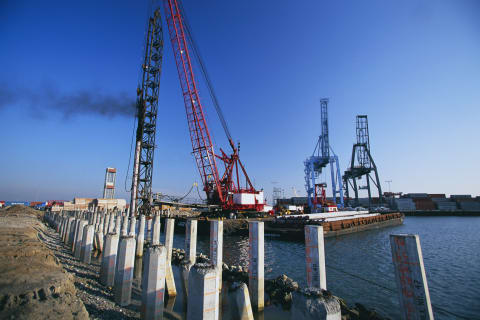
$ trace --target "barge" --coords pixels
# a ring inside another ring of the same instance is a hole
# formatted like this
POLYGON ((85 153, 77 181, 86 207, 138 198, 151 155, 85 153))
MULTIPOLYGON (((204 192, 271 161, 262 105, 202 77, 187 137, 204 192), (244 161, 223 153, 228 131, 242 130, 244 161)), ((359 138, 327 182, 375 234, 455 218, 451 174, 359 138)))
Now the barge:
POLYGON ((317 214, 305 215, 301 215, 290 217, 279 217, 269 223, 265 223, 265 232, 279 235, 282 238, 288 239, 293 238, 300 239, 304 239, 304 229, 305 225, 319 225, 323 226, 324 233, 324 237, 333 237, 358 232, 403 224, 404 216, 402 213, 371 214, 367 212, 361 212, 357 214, 350 214, 346 212, 339 211, 338 214, 321 214, 321 216, 314 216, 317 214))
MULTIPOLYGON (((402 224, 405 216, 401 213, 387 213, 383 214, 363 212, 351 212, 340 211, 333 213, 313 214, 291 215, 263 218, 247 219, 224 219, 224 233, 226 236, 231 235, 239 235, 248 236, 248 221, 265 221, 265 235, 273 235, 286 240, 304 240, 304 229, 305 225, 319 225, 323 226, 325 237, 333 237, 363 231, 398 225, 402 224)), ((209 235, 209 221, 214 220, 209 218, 202 217, 198 219, 198 234, 209 235)), ((178 217, 176 220, 175 232, 184 232, 185 228, 185 221, 192 218, 178 217)), ((166 225, 163 221, 161 225, 166 225)))

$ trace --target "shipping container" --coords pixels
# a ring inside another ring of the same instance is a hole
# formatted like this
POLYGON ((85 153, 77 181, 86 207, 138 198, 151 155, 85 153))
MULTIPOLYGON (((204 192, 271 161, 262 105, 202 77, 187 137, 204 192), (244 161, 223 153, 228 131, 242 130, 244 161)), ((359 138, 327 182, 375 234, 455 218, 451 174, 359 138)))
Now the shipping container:
POLYGON ((29 206, 30 203, 27 201, 5 201, 5 206, 20 205, 29 206))
POLYGON ((47 202, 47 206, 59 205, 63 206, 63 205, 65 201, 63 200, 48 200, 47 202))
POLYGON ((435 202, 436 205, 438 210, 445 211, 453 211, 457 210, 457 204, 454 202, 446 201, 442 201, 444 202, 435 202))
POLYGON ((291 203, 297 205, 307 205, 308 203, 308 198, 306 197, 294 197, 290 198, 292 199, 291 203))
POLYGON ((435 210, 436 208, 435 204, 432 202, 416 202, 415 205, 417 210, 426 211, 435 210))
POLYGON ((416 198, 418 199, 413 199, 414 202, 417 210, 435 210, 436 208, 435 204, 432 200, 431 198, 424 198, 426 199, 420 198, 416 198))
POLYGON ((451 195, 450 198, 453 199, 467 199, 472 198, 472 196, 470 195, 463 194, 465 195, 451 195))
POLYGON ((480 212, 480 203, 475 201, 460 201, 459 204, 460 209, 467 211, 473 211, 480 212))
POLYGON ((446 198, 446 195, 444 194, 428 194, 428 197, 431 198, 446 198))
POLYGON ((44 202, 38 201, 31 201, 30 203, 30 207, 35 207, 42 204, 44 202))
POLYGON ((415 211, 416 209, 416 207, 414 201, 410 198, 402 198, 398 199, 395 199, 394 203, 396 208, 400 211, 415 211))
POLYGON ((404 195, 406 196, 404 197, 411 198, 428 198, 428 194, 426 193, 409 193, 404 195))

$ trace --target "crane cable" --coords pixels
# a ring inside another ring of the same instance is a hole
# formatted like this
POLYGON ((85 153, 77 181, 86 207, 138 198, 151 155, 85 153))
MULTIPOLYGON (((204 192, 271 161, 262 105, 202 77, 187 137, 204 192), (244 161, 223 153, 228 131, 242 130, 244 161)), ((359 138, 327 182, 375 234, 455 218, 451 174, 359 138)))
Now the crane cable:
POLYGON ((195 183, 193 183, 191 187, 187 193, 181 197, 179 198, 174 198, 172 197, 171 201, 172 200, 176 202, 182 201, 184 199, 190 194, 193 189, 193 188, 195 185, 195 183))
POLYGON ((213 85, 208 74, 206 67, 201 55, 198 47, 195 41, 184 9, 181 0, 178 0, 179 8, 180 9, 188 40, 193 50, 194 55, 200 67, 201 72, 206 82, 208 90, 214 105, 217 114, 219 118, 226 135, 229 140, 229 143, 233 141, 227 124, 213 87, 213 85))
POLYGON ((129 159, 127 169, 125 176, 124 187, 126 192, 130 192, 131 190, 131 186, 130 189, 127 189, 127 186, 128 174, 130 170, 130 166, 131 162, 133 145, 135 133, 137 116, 135 114, 134 118, 132 134, 131 141, 129 159))
POLYGON ((198 186, 198 184, 196 184, 196 189, 198 196, 201 201, 205 201, 206 200, 202 198, 199 191, 198 186))

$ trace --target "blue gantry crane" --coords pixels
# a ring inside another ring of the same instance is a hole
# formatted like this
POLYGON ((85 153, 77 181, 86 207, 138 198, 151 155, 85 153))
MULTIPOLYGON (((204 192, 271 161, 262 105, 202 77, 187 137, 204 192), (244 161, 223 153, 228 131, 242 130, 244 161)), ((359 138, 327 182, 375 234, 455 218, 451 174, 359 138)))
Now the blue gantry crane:
POLYGON ((328 116, 328 99, 324 98, 320 100, 321 118, 321 132, 312 155, 304 161, 305 169, 305 184, 310 212, 318 212, 326 205, 325 188, 327 183, 318 181, 323 170, 328 165, 330 166, 331 176, 331 185, 333 201, 338 207, 343 208, 344 204, 342 182, 338 157, 330 146, 329 143, 328 116), (337 195, 339 198, 339 203, 337 203, 337 195))

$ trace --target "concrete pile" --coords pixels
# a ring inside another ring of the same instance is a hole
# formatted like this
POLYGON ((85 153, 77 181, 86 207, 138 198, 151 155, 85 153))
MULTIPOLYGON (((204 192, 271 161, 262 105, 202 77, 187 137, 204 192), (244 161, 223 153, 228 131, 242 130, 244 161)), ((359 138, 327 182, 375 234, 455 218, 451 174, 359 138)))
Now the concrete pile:
POLYGON ((165 295, 174 298, 177 294, 176 285, 173 275, 172 264, 179 266, 181 275, 180 279, 188 319, 220 319, 220 295, 223 280, 227 283, 229 306, 222 318, 253 320, 253 312, 262 312, 266 304, 277 303, 291 310, 292 319, 341 319, 342 310, 350 310, 344 314, 352 315, 356 312, 342 304, 340 300, 326 291, 325 256, 323 245, 323 228, 319 226, 305 226, 307 281, 311 287, 302 290, 296 282, 284 275, 271 280, 264 280, 264 227, 261 221, 249 221, 249 266, 228 266, 223 261, 223 221, 214 219, 210 223, 210 257, 197 252, 197 220, 188 220, 186 226, 185 249, 174 249, 173 244, 175 219, 165 219, 165 244, 160 244, 160 217, 156 216, 151 219, 146 219, 142 216, 137 220, 119 212, 85 212, 65 213, 46 213, 45 219, 60 235, 64 242, 72 250, 75 257, 87 264, 91 263, 91 256, 95 250, 102 253, 99 281, 105 286, 113 288, 115 302, 122 307, 128 307, 132 302, 132 287, 135 257, 143 257, 143 273, 140 269, 141 287, 141 319, 163 319, 165 295))

